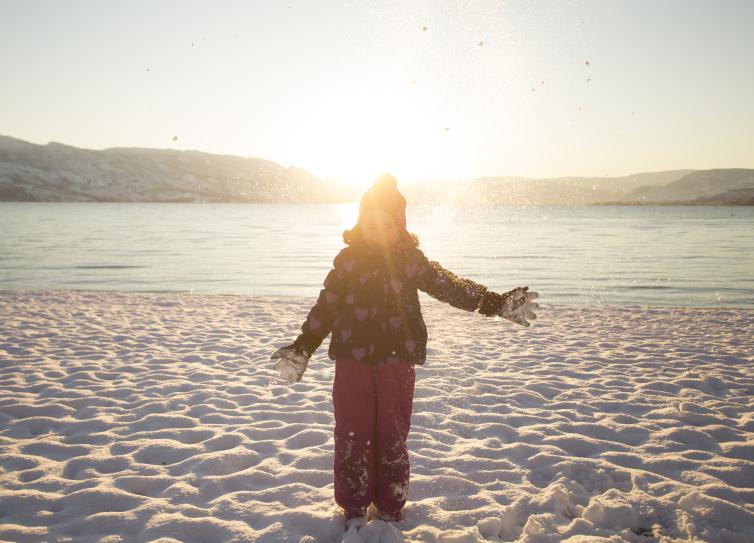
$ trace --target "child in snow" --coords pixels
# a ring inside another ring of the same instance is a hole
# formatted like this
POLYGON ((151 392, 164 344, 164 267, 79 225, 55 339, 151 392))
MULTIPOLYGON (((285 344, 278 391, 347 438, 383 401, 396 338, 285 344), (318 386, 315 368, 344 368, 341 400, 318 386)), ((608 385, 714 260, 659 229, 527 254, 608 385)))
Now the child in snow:
POLYGON ((332 331, 328 355, 336 363, 332 393, 335 423, 334 438, 334 500, 343 510, 348 527, 367 522, 367 507, 373 502, 378 519, 400 521, 407 496, 410 466, 406 443, 410 426, 415 380, 414 366, 425 363, 427 332, 421 313, 417 289, 455 307, 489 316, 500 316, 524 326, 529 326, 528 319, 535 319, 537 294, 522 286, 500 295, 477 283, 458 276, 426 257, 418 247, 418 237, 406 230, 406 200, 398 190, 395 178, 386 174, 378 177, 362 197, 356 227, 343 233, 345 246, 335 257, 318 298, 301 328, 302 332, 293 343, 272 353, 274 368, 289 382, 299 382, 310 358, 327 335, 332 331))

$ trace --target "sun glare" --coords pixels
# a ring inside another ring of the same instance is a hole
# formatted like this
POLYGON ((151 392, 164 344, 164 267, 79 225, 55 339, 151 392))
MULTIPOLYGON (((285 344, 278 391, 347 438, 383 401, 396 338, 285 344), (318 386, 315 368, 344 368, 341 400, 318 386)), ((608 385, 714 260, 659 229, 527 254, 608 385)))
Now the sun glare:
POLYGON ((336 204, 338 208, 338 212, 341 220, 341 230, 344 230, 353 228, 358 218, 359 204, 354 202, 350 203, 344 203, 336 204))
POLYGON ((297 157, 296 162, 317 175, 345 181, 366 189, 378 174, 388 171, 402 181, 412 181, 422 174, 428 163, 432 163, 432 153, 443 136, 442 129, 431 117, 410 88, 401 89, 375 81, 344 88, 323 96, 309 97, 300 124, 301 128, 294 137, 296 148, 291 150, 297 157))

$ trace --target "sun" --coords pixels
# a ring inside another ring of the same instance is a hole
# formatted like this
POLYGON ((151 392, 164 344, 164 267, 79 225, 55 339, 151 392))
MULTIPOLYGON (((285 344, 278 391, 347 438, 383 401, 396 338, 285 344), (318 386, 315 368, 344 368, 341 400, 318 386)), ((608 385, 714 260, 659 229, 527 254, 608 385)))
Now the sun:
POLYGON ((299 123, 299 127, 289 144, 296 163, 319 176, 347 182, 365 190, 377 175, 389 171, 401 181, 411 181, 421 176, 428 163, 432 163, 443 131, 436 121, 432 121, 428 111, 410 88, 403 89, 373 81, 362 81, 349 87, 311 98, 304 108, 297 108, 299 112, 305 112, 299 123))

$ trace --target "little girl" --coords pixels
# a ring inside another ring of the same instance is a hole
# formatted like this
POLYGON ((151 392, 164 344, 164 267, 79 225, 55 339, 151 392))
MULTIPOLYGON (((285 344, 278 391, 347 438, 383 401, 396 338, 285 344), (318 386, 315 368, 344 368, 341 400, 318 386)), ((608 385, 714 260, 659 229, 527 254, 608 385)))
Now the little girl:
POLYGON ((415 380, 414 366, 425 364, 427 332, 421 313, 417 289, 455 307, 489 316, 501 316, 524 326, 529 326, 528 319, 535 319, 537 293, 528 291, 528 287, 520 287, 500 295, 475 282, 458 276, 426 257, 418 247, 418 237, 406 230, 406 200, 398 190, 395 178, 384 173, 362 197, 356 227, 343 233, 346 246, 336 256, 317 300, 301 328, 302 332, 293 343, 272 353, 274 368, 289 382, 299 382, 310 358, 327 335, 332 331, 328 355, 336 363, 332 393, 335 423, 334 438, 334 500, 343 510, 347 528, 367 523, 367 508, 372 502, 378 519, 390 521, 401 520, 408 490, 410 465, 406 443, 410 426, 415 380))

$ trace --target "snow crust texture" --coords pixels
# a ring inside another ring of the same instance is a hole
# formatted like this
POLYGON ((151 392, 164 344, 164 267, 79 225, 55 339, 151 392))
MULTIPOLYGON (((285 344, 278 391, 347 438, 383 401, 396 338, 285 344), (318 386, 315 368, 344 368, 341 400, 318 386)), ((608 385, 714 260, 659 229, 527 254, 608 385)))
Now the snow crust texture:
POLYGON ((347 530, 333 498, 333 421, 331 397, 334 366, 322 344, 300 382, 292 384, 279 380, 268 356, 276 349, 291 342, 314 299, 93 291, 0 291, 0 541, 142 542, 273 542, 386 541, 468 542, 717 541, 732 543, 754 542, 754 311, 744 309, 541 306, 538 319, 530 328, 457 310, 429 298, 422 302, 429 335, 427 364, 418 368, 409 447, 412 471, 404 520, 391 524, 375 518, 347 530))

